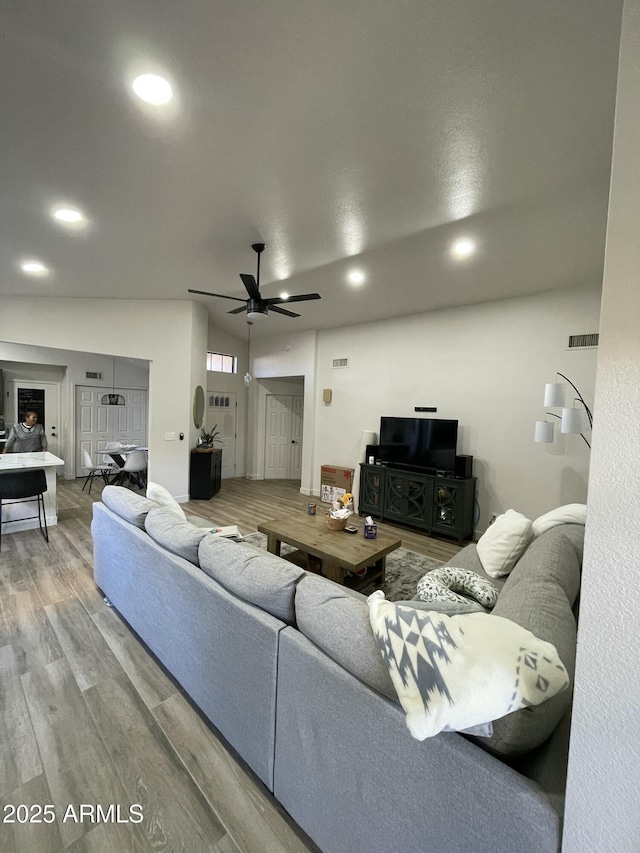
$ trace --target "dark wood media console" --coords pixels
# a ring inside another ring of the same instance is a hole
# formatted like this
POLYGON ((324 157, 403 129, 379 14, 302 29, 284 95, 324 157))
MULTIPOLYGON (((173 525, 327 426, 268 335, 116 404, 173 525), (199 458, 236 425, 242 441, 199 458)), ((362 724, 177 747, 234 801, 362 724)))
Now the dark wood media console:
POLYGON ((453 477, 422 473, 379 465, 361 464, 359 505, 358 510, 360 515, 372 515, 383 521, 393 521, 423 530, 428 534, 436 534, 454 538, 460 543, 473 536, 474 505, 476 482, 476 477, 461 479, 453 477))

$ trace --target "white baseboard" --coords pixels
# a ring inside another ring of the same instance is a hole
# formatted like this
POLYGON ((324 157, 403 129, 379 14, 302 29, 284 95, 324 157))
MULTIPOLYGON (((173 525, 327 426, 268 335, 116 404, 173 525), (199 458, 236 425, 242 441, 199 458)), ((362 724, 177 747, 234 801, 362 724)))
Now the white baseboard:
POLYGON ((189 501, 191 496, 187 495, 178 495, 180 496, 175 496, 175 500, 179 503, 184 503, 189 501))
MULTIPOLYGON (((33 519, 20 519, 9 521, 3 521, 3 534, 34 529, 39 529, 39 523, 37 517, 33 519)), ((57 514, 48 515, 47 513, 46 518, 47 527, 52 527, 57 525, 57 514)))

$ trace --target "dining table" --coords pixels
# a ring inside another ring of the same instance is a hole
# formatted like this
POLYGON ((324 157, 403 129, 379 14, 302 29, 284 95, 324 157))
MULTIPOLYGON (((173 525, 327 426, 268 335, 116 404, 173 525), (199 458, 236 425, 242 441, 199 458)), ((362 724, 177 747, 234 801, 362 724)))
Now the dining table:
POLYGON ((123 468, 127 457, 135 450, 140 450, 148 453, 148 447, 129 444, 127 445, 121 445, 119 449, 107 450, 96 450, 94 455, 98 458, 98 462, 104 463, 107 457, 115 462, 118 470, 114 470, 114 475, 108 484, 114 484, 117 480, 121 473, 121 469, 123 468))

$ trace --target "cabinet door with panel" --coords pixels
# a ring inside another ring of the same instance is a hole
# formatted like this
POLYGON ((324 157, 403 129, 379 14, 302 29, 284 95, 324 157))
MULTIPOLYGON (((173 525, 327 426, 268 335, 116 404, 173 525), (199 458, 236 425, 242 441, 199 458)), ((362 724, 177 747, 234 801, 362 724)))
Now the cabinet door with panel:
POLYGON ((475 494, 476 478, 472 477, 464 480, 444 478, 436 478, 433 506, 433 532, 456 537, 460 543, 465 539, 471 536, 473 532, 473 511, 475 494))
POLYGON ((384 494, 384 518, 392 520, 396 520, 406 524, 430 531, 432 524, 433 489, 434 477, 394 469, 386 471, 384 494))
POLYGON ((383 518, 383 507, 384 487, 385 469, 379 466, 362 464, 360 475, 359 514, 363 515, 370 514, 380 518, 383 518))

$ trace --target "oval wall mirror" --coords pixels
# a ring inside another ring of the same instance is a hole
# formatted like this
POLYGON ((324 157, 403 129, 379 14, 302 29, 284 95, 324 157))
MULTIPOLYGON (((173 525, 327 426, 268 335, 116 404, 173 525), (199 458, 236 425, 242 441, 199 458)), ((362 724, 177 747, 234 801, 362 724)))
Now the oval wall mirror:
POLYGON ((205 405, 205 398, 202 386, 198 385, 194 391, 193 408, 193 414, 194 426, 199 430, 203 424, 205 405))

